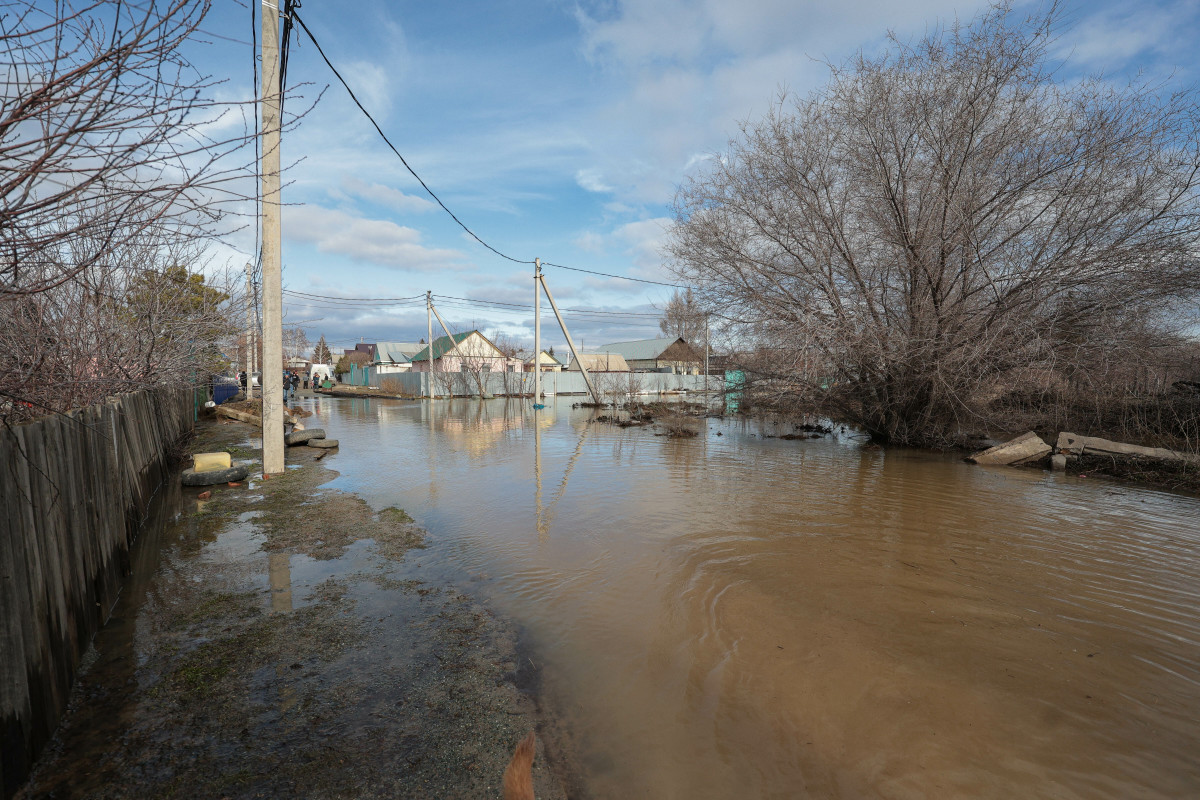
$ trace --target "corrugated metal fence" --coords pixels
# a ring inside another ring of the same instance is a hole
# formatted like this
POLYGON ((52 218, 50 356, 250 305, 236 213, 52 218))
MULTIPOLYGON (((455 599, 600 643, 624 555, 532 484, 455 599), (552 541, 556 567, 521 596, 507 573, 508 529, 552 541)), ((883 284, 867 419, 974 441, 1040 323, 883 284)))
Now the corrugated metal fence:
MULTIPOLYGON (((486 392, 496 396, 531 395, 533 391, 533 373, 495 372, 491 373, 433 372, 433 393, 440 396, 469 396, 486 392)), ((705 376, 664 373, 592 372, 593 383, 602 395, 653 393, 705 390, 705 376)), ((429 396, 429 372, 381 373, 373 368, 355 373, 353 385, 370 385, 418 397, 429 396)), ((587 394, 587 387, 580 372, 543 372, 542 390, 545 395, 587 394)), ((706 384, 714 390, 722 388, 722 378, 713 375, 706 384)))
POLYGON ((147 391, 119 396, 82 410, 0 430, 0 622, 0 785, 8 798, 24 780, 35 756, 53 731, 64 708, 82 655, 114 604, 128 566, 129 547, 152 496, 169 472, 168 451, 194 424, 195 399, 191 389, 147 391))

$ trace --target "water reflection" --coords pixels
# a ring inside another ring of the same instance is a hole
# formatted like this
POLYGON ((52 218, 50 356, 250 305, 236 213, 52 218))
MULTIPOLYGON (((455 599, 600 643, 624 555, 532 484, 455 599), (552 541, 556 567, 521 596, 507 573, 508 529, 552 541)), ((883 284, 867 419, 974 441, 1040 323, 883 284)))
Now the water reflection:
POLYGON ((290 563, 290 554, 286 552, 271 552, 268 556, 268 571, 271 596, 271 608, 274 613, 289 613, 293 611, 290 563))
POLYGON ((1200 785, 1194 754, 1200 746, 1200 582, 1200 500, 1027 470, 968 467, 949 455, 866 449, 852 437, 783 442, 778 423, 709 421, 695 439, 676 439, 592 422, 593 413, 562 400, 545 411, 470 401, 333 406, 325 423, 342 442, 336 484, 359 492, 377 507, 402 506, 432 531, 427 560, 470 573, 497 606, 527 627, 537 644, 550 697, 580 736, 589 787, 595 796, 707 797, 760 796, 1000 796, 1113 797, 1197 796, 1200 785))
POLYGON ((534 466, 536 486, 535 499, 537 530, 540 538, 545 536, 549 530, 554 517, 555 510, 566 491, 571 474, 583 450, 583 446, 589 429, 588 425, 580 426, 575 450, 568 461, 554 496, 545 508, 542 504, 541 440, 543 427, 553 426, 554 422, 553 413, 535 412, 534 422, 535 456, 534 466))

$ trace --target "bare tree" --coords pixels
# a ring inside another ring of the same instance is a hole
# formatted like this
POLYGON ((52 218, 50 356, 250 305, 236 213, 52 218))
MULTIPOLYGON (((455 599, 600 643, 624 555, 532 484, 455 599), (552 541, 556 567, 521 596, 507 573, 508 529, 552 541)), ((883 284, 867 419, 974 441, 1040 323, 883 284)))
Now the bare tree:
POLYGON ((660 330, 665 336, 680 337, 693 344, 703 342, 705 333, 705 311, 700 306, 691 289, 676 290, 666 305, 659 323, 660 330))
POLYGON ((322 333, 316 346, 315 346, 313 359, 314 363, 327 364, 332 363, 332 355, 325 338, 322 333))
POLYGON ((237 324, 232 321, 234 283, 229 276, 208 277, 197 271, 196 250, 185 241, 172 248, 158 242, 147 250, 126 244, 118 251, 121 267, 91 266, 68 281, 37 293, 10 297, 0 304, 0 373, 8 376, 0 406, 0 417, 11 422, 91 404, 109 395, 155 385, 200 385, 229 365, 221 345, 234 339, 237 324), (165 252, 175 256, 171 265, 159 267, 165 252))
POLYGON ((5 80, 0 102, 0 211, 4 232, 0 248, 0 294, 30 294, 55 285, 106 259, 120 243, 139 241, 146 228, 170 229, 177 238, 207 235, 220 214, 220 199, 234 196, 240 171, 226 162, 251 136, 244 128, 232 136, 214 140, 201 125, 237 108, 204 99, 215 83, 196 72, 181 52, 209 8, 209 0, 173 0, 167 4, 92 0, 48 4, 30 0, 13 0, 0 13, 0 46, 3 50, 5 80), (91 243, 87 249, 71 246, 79 240, 91 243))
POLYGON ((303 358, 309 351, 310 345, 306 331, 301 327, 295 327, 282 330, 283 357, 285 361, 294 358, 303 358))
POLYGON ((1197 247, 1200 242, 1200 145, 1195 94, 1138 83, 1119 88, 1099 79, 1056 84, 1047 54, 1058 12, 1022 19, 1000 4, 971 23, 934 31, 913 45, 895 40, 883 56, 860 55, 833 74, 827 88, 806 100, 782 99, 763 121, 746 125, 726 153, 678 190, 672 255, 678 275, 701 287, 697 300, 721 315, 744 359, 769 393, 860 424, 882 440, 940 445, 955 440, 963 426, 986 426, 994 401, 1031 381, 1080 383, 1103 353, 1135 360, 1179 323, 1178 305, 1200 292, 1197 247))
POLYGON ((120 0, 13 0, 0 8, 3 87, 0 91, 0 339, 0 368, 5 376, 0 416, 11 418, 64 410, 114 392, 167 382, 206 383, 210 370, 223 368, 217 344, 231 337, 229 298, 236 293, 223 274, 208 268, 204 246, 226 230, 238 203, 255 195, 253 98, 238 104, 210 99, 217 82, 199 73, 185 54, 210 6, 210 0, 131 3, 120 0))

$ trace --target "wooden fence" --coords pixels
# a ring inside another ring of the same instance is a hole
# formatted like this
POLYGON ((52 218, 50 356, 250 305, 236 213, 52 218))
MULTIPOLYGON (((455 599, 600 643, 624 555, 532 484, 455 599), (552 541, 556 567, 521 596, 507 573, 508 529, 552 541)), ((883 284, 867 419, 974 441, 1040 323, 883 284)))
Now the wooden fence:
POLYGON ((0 786, 6 799, 16 792, 64 710, 81 657, 113 607, 129 562, 129 548, 151 498, 170 472, 169 449, 194 427, 194 398, 191 389, 153 390, 119 396, 89 408, 0 430, 0 744, 0 786))

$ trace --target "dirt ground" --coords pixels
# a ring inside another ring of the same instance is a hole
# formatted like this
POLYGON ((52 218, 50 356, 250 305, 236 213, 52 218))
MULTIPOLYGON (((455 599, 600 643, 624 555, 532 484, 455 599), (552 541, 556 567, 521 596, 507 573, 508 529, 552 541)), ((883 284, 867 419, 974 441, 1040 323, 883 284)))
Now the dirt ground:
MULTIPOLYGON (((427 534, 401 508, 376 512, 355 495, 320 487, 335 476, 336 455, 317 461, 323 450, 290 447, 286 475, 213 488, 211 500, 198 500, 201 489, 172 488, 157 532, 146 534, 133 553, 133 573, 109 624, 98 634, 63 721, 18 798, 353 798, 366 797, 499 798, 502 773, 516 742, 532 728, 539 733, 533 780, 539 799, 585 796, 572 779, 564 732, 538 707, 538 669, 513 626, 455 588, 430 578, 420 561, 427 534)), ((237 463, 258 457, 247 445, 252 428, 237 422, 204 422, 188 452, 229 450, 237 463)))

